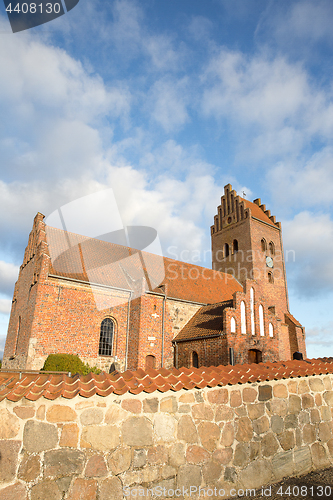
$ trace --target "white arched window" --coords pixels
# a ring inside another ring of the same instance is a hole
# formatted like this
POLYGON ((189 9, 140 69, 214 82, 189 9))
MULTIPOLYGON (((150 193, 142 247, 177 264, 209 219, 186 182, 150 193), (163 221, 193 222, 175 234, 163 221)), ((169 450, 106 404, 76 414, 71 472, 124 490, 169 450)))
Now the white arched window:
POLYGON ((260 335, 263 336, 264 336, 265 333, 264 328, 264 310, 262 305, 260 303, 259 308, 259 319, 260 335))
POLYGON ((230 323, 231 333, 236 333, 236 322, 234 317, 231 317, 230 323))
POLYGON ((274 331, 273 324, 271 323, 269 323, 269 336, 272 337, 273 337, 274 333, 274 331))
POLYGON ((250 291, 250 303, 251 321, 251 331, 252 335, 255 335, 255 327, 254 308, 254 291, 253 286, 250 291))
POLYGON ((241 303, 241 332, 242 334, 246 334, 246 312, 245 303, 243 300, 241 303))

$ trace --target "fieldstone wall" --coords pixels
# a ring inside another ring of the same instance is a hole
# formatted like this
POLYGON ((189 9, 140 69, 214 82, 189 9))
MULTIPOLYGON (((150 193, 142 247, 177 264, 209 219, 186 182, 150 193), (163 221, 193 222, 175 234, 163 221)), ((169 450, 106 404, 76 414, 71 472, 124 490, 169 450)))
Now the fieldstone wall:
POLYGON ((199 488, 211 488, 215 492, 210 498, 227 498, 232 490, 254 488, 280 480, 284 476, 296 475, 331 465, 333 461, 333 405, 332 374, 285 380, 174 392, 131 395, 101 397, 96 395, 89 398, 77 396, 72 399, 58 398, 53 401, 41 398, 34 402, 24 399, 16 403, 5 400, 0 403, 0 500, 112 500, 138 497, 153 498, 152 493, 161 492, 158 498, 199 498, 199 488))

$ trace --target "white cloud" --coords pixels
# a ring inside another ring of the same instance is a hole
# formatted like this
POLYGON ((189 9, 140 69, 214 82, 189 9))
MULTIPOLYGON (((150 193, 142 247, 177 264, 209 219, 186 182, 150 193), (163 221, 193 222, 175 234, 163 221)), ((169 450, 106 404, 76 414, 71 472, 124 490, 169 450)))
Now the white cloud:
MULTIPOLYGON (((6 294, 11 295, 14 288, 14 284, 17 280, 19 271, 19 267, 11 263, 0 260, 0 294, 6 294)), ((11 301, 6 302, 6 299, 0 299, 0 312, 6 313, 10 311, 10 305, 8 305, 11 301), (9 307, 9 311, 4 309, 7 308, 9 307)))
POLYGON ((151 90, 151 102, 153 107, 152 114, 152 118, 163 127, 166 132, 171 132, 178 129, 189 121, 187 109, 189 98, 189 87, 186 79, 180 80, 174 80, 164 79, 155 82, 151 90))
POLYGON ((0 313, 5 314, 9 314, 11 310, 11 305, 12 301, 9 299, 0 299, 0 313))

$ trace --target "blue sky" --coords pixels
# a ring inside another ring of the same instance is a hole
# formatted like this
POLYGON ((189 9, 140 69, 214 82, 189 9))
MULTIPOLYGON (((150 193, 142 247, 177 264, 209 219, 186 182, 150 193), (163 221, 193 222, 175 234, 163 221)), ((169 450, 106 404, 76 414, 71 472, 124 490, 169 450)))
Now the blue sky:
POLYGON ((248 199, 260 198, 282 223, 285 250, 295 250, 295 261, 286 263, 291 312, 306 327, 308 357, 333 355, 333 325, 332 310, 333 288, 333 89, 332 80, 333 58, 333 5, 331 1, 231 0, 81 0, 72 11, 52 22, 24 32, 12 34, 2 3, 0 10, 0 155, 1 159, 0 194, 0 355, 4 345, 13 288, 35 214, 39 211, 47 216, 63 204, 99 190, 112 187, 125 225, 150 225, 157 229, 165 255, 186 250, 190 256, 202 256, 201 264, 209 267, 210 227, 225 184, 231 183, 238 192, 245 191, 248 199))

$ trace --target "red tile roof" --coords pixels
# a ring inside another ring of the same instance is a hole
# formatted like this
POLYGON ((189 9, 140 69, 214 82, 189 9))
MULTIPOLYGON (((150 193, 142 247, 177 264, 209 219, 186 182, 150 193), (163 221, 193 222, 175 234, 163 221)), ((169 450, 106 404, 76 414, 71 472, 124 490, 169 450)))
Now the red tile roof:
POLYGON ((4 399, 16 402, 24 398, 34 401, 42 397, 52 400, 62 397, 71 399, 78 395, 88 398, 96 394, 103 397, 113 394, 121 395, 126 393, 137 394, 144 392, 149 394, 155 391, 164 392, 171 390, 176 392, 182 389, 190 389, 259 382, 333 373, 333 358, 285 361, 273 363, 248 364, 228 366, 170 369, 161 368, 157 370, 150 369, 145 371, 141 369, 119 373, 108 374, 104 372, 98 375, 92 374, 84 376, 76 375, 72 377, 64 374, 49 374, 21 372, 22 373, 0 371, 0 402, 4 399))
POLYGON ((243 198, 240 198, 241 201, 244 201, 244 204, 245 208, 249 208, 251 211, 251 215, 256 218, 266 223, 275 227, 276 227, 276 225, 268 216, 259 206, 252 202, 243 198))
POLYGON ((285 313, 285 316, 296 326, 302 327, 302 326, 294 317, 291 313, 285 313))
POLYGON ((174 341, 183 341, 187 340, 214 336, 222 334, 223 330, 223 310, 227 307, 233 307, 233 301, 228 301, 217 304, 209 305, 201 307, 182 329, 174 339, 174 341))
POLYGON ((166 293, 168 297, 206 304, 230 300, 236 291, 243 291, 242 286, 232 275, 190 264, 140 251, 124 246, 97 239, 85 237, 47 226, 46 231, 50 254, 52 263, 49 274, 92 283, 96 283, 129 290, 133 288, 135 282, 142 283, 143 277, 147 280, 149 291, 162 292, 158 285, 165 285, 166 293), (152 276, 156 278, 155 283, 151 278, 152 276))

